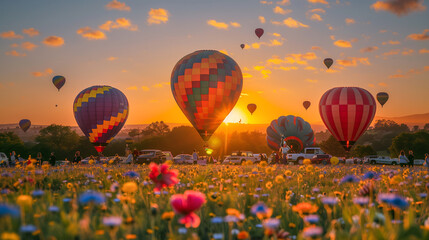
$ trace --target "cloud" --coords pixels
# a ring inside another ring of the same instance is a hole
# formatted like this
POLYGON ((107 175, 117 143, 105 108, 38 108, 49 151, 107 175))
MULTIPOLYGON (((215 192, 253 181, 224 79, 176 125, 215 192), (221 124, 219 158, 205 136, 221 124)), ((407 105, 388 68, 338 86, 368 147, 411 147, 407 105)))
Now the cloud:
POLYGON ((34 28, 27 28, 29 29, 24 29, 21 31, 25 34, 26 34, 31 37, 39 35, 39 31, 34 28))
POLYGON ((270 1, 267 1, 263 0, 259 2, 262 4, 269 5, 270 5, 274 2, 270 1))
POLYGON ((378 47, 376 46, 368 46, 370 47, 362 48, 360 51, 364 53, 368 52, 372 52, 378 49, 378 47))
POLYGON ((274 13, 284 15, 289 13, 293 11, 288 9, 286 10, 284 9, 279 6, 275 6, 277 7, 273 8, 273 11, 274 13))
POLYGON ((316 70, 316 68, 311 66, 308 66, 303 69, 307 70, 316 70))
POLYGON ((382 45, 387 45, 388 44, 392 45, 396 45, 400 44, 400 41, 396 41, 390 40, 387 42, 383 42, 382 45))
POLYGON ((423 48, 424 49, 420 49, 419 52, 420 54, 429 53, 429 49, 423 48))
POLYGON ((49 75, 53 73, 53 70, 49 68, 45 69, 44 71, 38 72, 40 71, 34 72, 30 73, 35 77, 40 77, 49 75))
POLYGON ((422 4, 424 2, 421 0, 388 0, 384 1, 378 1, 375 3, 371 5, 371 8, 378 12, 379 11, 387 11, 392 13, 398 16, 401 16, 406 15, 414 11, 423 11, 427 8, 422 4))
POLYGON ((288 18, 283 20, 283 22, 273 21, 271 21, 272 24, 277 25, 284 25, 290 28, 299 28, 301 27, 308 28, 309 26, 302 23, 290 17, 288 18))
POLYGON ((149 91, 150 89, 150 88, 146 86, 143 86, 141 87, 143 91, 149 91))
POLYGON ((210 19, 212 20, 208 20, 207 23, 209 25, 214 27, 218 29, 223 29, 227 30, 229 26, 227 23, 223 22, 217 22, 216 20, 210 19))
POLYGON ((17 34, 13 31, 9 31, 5 32, 2 32, 0 35, 2 38, 11 39, 21 39, 24 37, 21 35, 17 34))
POLYGON ((243 78, 251 78, 254 76, 248 73, 243 73, 242 76, 243 74, 243 78))
POLYGON ((110 56, 112 57, 107 58, 107 60, 112 61, 116 60, 118 58, 116 57, 110 56))
POLYGON ((316 79, 306 79, 305 81, 312 83, 316 83, 319 81, 316 79))
POLYGON ((318 46, 312 46, 311 49, 314 50, 322 50, 322 48, 318 46))
POLYGON ((13 43, 9 46, 13 48, 19 47, 19 44, 15 43, 13 43))
POLYGON ((400 49, 393 49, 395 50, 391 50, 388 52, 383 53, 384 56, 387 56, 396 55, 400 53, 400 49))
POLYGON ((321 8, 318 8, 314 9, 307 11, 311 13, 318 12, 325 14, 327 12, 323 9, 321 8))
POLYGON ((162 88, 163 86, 163 84, 161 83, 156 84, 152 85, 152 87, 157 88, 162 88))
POLYGON ((5 55, 18 57, 25 56, 27 55, 24 53, 20 53, 15 50, 13 50, 11 51, 5 52, 5 55))
POLYGON ((265 68, 265 66, 254 66, 254 68, 253 66, 254 70, 259 71, 263 76, 263 78, 268 78, 271 73, 271 71, 270 70, 265 68))
POLYGON ((54 36, 50 36, 46 38, 45 38, 43 42, 45 45, 53 47, 59 47, 63 45, 64 43, 64 39, 62 37, 54 36))
POLYGON ((154 24, 159 24, 168 22, 169 18, 169 12, 165 9, 160 8, 158 9, 152 9, 149 11, 149 15, 147 21, 149 25, 154 24))
POLYGON ((368 58, 349 57, 348 57, 347 59, 343 60, 337 60, 337 62, 338 64, 346 67, 351 66, 357 66, 358 64, 359 63, 365 65, 370 65, 368 58))
POLYGON ((258 17, 260 22, 263 23, 267 22, 266 21, 265 17, 261 16, 258 17))
POLYGON ((137 86, 131 86, 125 89, 129 90, 137 90, 138 89, 137 86))
POLYGON ((99 26, 99 29, 106 30, 104 31, 109 31, 112 29, 120 29, 118 28, 126 29, 132 31, 137 31, 139 26, 132 24, 130 20, 125 18, 119 18, 114 21, 109 20, 107 21, 103 24, 99 26))
POLYGON ((338 40, 334 42, 334 46, 335 45, 339 47, 346 48, 351 48, 352 46, 352 45, 349 41, 343 40, 338 40))
POLYGON ((230 22, 230 25, 234 27, 241 27, 241 24, 236 22, 230 22))
POLYGON ((429 40, 429 29, 424 29, 426 30, 423 30, 421 34, 411 34, 406 37, 409 38, 413 40, 429 40))
POLYGON ((289 5, 290 4, 290 0, 283 0, 281 1, 277 1, 276 4, 281 5, 289 5))
POLYGON ((402 51, 402 55, 410 55, 415 52, 414 51, 413 49, 405 49, 402 51))
POLYGON ((404 78, 405 76, 401 74, 393 74, 395 75, 390 75, 389 77, 390 79, 399 78, 404 78))
POLYGON ((355 23, 355 20, 351 18, 346 18, 345 21, 347 25, 350 25, 355 23))
POLYGON ((380 86, 385 87, 389 86, 386 84, 387 83, 381 82, 377 84, 380 86))
MULTIPOLYGON (((306 53, 297 53, 287 54, 285 58, 283 59, 282 59, 277 56, 272 56, 272 58, 266 60, 266 63, 269 65, 293 64, 303 65, 307 65, 308 64, 307 60, 313 60, 317 58, 317 55, 313 52, 308 52, 306 53)), ((281 68, 282 70, 286 70, 286 71, 290 70, 294 70, 296 69, 285 68, 287 69, 282 69, 282 67, 281 68)))
POLYGON ((226 49, 223 49, 218 51, 226 55, 230 55, 229 54, 226 49))
POLYGON ((37 47, 38 47, 38 46, 30 42, 24 42, 21 44, 21 48, 25 49, 26 50, 30 51, 37 47))
POLYGON ((317 3, 324 4, 330 4, 325 0, 306 0, 310 3, 315 3, 313 4, 317 3))
POLYGON ((276 37, 281 37, 281 34, 277 33, 273 33, 272 35, 276 37))
POLYGON ((106 39, 106 37, 105 33, 99 30, 94 30, 87 26, 88 27, 85 27, 78 29, 76 33, 87 39, 92 40, 99 40, 106 39))
POLYGON ((113 2, 109 2, 106 6, 105 4, 106 9, 111 10, 128 11, 130 11, 131 10, 129 6, 127 6, 124 2, 120 2, 116 0, 111 1, 113 2))

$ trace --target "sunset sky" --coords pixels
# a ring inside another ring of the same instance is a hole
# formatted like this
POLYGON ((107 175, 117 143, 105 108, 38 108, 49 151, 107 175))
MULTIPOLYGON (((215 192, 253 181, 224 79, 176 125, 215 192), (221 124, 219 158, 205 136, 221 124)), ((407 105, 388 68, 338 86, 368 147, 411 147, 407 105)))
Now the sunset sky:
POLYGON ((4 0, 0 2, 0 124, 17 122, 23 118, 29 118, 35 124, 52 124, 77 125, 73 116, 73 100, 80 91, 92 85, 109 85, 119 89, 127 96, 130 106, 130 112, 127 124, 138 124, 161 120, 166 122, 183 123, 188 122, 173 98, 170 86, 170 76, 175 63, 183 56, 199 49, 216 49, 230 56, 240 65, 244 78, 242 95, 227 121, 238 122, 241 118, 244 123, 267 123, 282 115, 297 115, 312 123, 321 124, 318 108, 318 102, 325 91, 337 86, 358 86, 366 89, 374 95, 381 91, 389 92, 390 98, 384 108, 377 106, 377 116, 399 116, 429 112, 429 15, 427 2, 416 0, 357 0, 353 1, 311 0, 260 1, 256 0, 86 0, 40 0, 36 1, 4 0), (66 83, 59 93, 53 85, 51 78, 56 75, 66 76, 66 83), (331 57, 336 61, 328 72, 323 64, 323 58, 331 57), (250 103, 256 103, 258 108, 252 117, 245 107, 250 103), (262 27, 266 33, 259 39, 255 36, 254 29, 262 27), (306 112, 302 105, 308 99, 312 104, 306 112), (239 48, 242 43, 246 44, 246 49, 239 48))

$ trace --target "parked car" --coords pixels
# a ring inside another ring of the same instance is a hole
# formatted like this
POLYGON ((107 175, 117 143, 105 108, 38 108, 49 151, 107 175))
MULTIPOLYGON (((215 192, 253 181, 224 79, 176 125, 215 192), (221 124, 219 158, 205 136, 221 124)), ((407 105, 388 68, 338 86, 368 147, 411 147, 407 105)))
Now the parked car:
POLYGON ((148 164, 152 162, 157 163, 161 163, 165 161, 167 159, 161 150, 148 149, 146 150, 142 150, 141 149, 140 154, 137 158, 136 162, 137 164, 141 164, 145 163, 148 164))
POLYGON ((320 148, 316 147, 308 147, 307 149, 306 147, 302 153, 288 153, 287 156, 287 160, 290 164, 291 161, 293 164, 303 164, 303 160, 305 159, 309 159, 313 158, 314 155, 321 154, 325 154, 320 148))
POLYGON ((9 159, 5 153, 1 152, 0 153, 0 164, 3 165, 7 165, 8 161, 10 165, 9 159))
POLYGON ((391 159, 390 157, 386 156, 379 156, 375 157, 371 156, 368 160, 370 164, 376 165, 375 164, 393 165, 399 165, 400 163, 398 158, 391 159))
POLYGON ((414 165, 423 165, 425 161, 424 159, 415 159, 414 161, 414 165))
POLYGON ((173 162, 176 164, 192 164, 194 163, 193 156, 189 154, 180 154, 178 155, 173 158, 173 162))
POLYGON ((264 153, 256 153, 252 155, 255 156, 257 158, 258 158, 259 161, 268 161, 268 156, 264 153))
POLYGON ((375 155, 368 155, 370 156, 365 156, 363 159, 364 164, 370 164, 370 160, 373 159, 375 159, 379 156, 375 155))
POLYGON ((322 164, 327 165, 325 164, 330 164, 330 161, 331 155, 327 154, 318 154, 316 155, 315 155, 310 159, 312 164, 322 164))
POLYGON ((253 152, 249 151, 238 151, 234 152, 225 158, 223 162, 223 163, 228 164, 241 164, 249 160, 253 162, 254 163, 258 163, 260 162, 259 158, 253 155, 253 152))
POLYGON ((166 162, 168 160, 173 161, 173 157, 174 158, 171 152, 169 151, 164 151, 162 152, 165 157, 166 162))

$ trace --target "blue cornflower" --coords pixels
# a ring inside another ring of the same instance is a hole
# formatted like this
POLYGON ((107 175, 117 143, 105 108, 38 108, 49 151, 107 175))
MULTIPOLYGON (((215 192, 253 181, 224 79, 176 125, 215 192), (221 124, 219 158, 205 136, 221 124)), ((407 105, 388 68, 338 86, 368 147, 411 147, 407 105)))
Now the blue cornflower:
POLYGON ((0 217, 9 216, 14 217, 18 217, 20 216, 20 212, 19 208, 8 204, 2 203, 0 203, 0 217))
POLYGON ((304 217, 304 221, 305 221, 311 224, 315 224, 320 221, 318 220, 320 219, 318 215, 309 215, 304 217))
POLYGON ((59 207, 55 206, 51 206, 48 208, 49 212, 56 213, 60 211, 59 207))
POLYGON ((31 191, 33 192, 31 193, 33 197, 37 198, 43 196, 44 195, 44 191, 42 190, 33 190, 35 191, 31 191))
POLYGON ((71 201, 71 199, 69 198, 64 198, 63 201, 65 203, 67 203, 71 201))
POLYGON ((3 172, 1 175, 1 177, 13 177, 13 174, 12 174, 8 172, 3 172))
POLYGON ((378 195, 378 198, 381 202, 386 203, 398 208, 403 209, 407 208, 409 205, 409 204, 406 200, 406 199, 398 195, 394 194, 386 194, 382 193, 378 195))
POLYGON ((115 227, 121 225, 122 221, 122 217, 112 216, 110 217, 104 217, 103 220, 103 225, 107 226, 108 227, 115 227))
POLYGON ((369 198, 367 197, 355 197, 354 199, 353 197, 353 202, 358 205, 363 206, 368 204, 369 202, 369 198))
POLYGON ((140 176, 137 172, 133 171, 130 171, 126 172, 122 175, 126 177, 135 178, 140 177, 140 176))
POLYGON ((361 181, 354 175, 348 175, 344 177, 343 177, 340 182, 340 185, 346 183, 353 183, 361 181))
POLYGON ((216 223, 214 224, 218 223, 222 223, 223 222, 223 218, 221 217, 214 217, 211 219, 211 223, 216 223))
POLYGON ((372 171, 369 171, 365 173, 362 179, 364 180, 369 179, 373 179, 378 178, 378 176, 376 172, 372 171))
POLYGON ((23 233, 32 233, 36 231, 37 229, 37 227, 33 225, 29 224, 31 225, 25 225, 21 226, 20 231, 23 233))
POLYGON ((105 196, 101 193, 93 191, 89 191, 84 193, 80 196, 79 201, 82 204, 87 204, 90 202, 92 202, 96 204, 101 204, 105 202, 105 196))
POLYGON ((321 200, 321 201, 323 204, 332 206, 337 204, 338 202, 338 198, 336 197, 323 197, 321 200))

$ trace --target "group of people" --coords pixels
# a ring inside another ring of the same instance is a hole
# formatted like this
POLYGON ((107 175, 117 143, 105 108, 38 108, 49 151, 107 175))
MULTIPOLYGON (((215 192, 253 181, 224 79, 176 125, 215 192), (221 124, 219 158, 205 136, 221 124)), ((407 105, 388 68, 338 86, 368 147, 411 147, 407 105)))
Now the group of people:
MULTIPOLYGON (((27 160, 21 159, 19 154, 18 156, 14 150, 10 154, 10 160, 7 160, 5 164, 6 167, 14 167, 19 162, 21 162, 26 165, 35 164, 36 166, 40 166, 43 165, 44 161, 46 161, 43 157, 42 153, 38 152, 36 155, 35 162, 32 158, 30 154, 27 160)), ((52 152, 47 160, 48 164, 55 167, 57 160, 54 152, 52 152)), ((76 163, 76 164, 80 163, 82 159, 79 151, 77 151, 74 156, 72 163, 76 163)))

